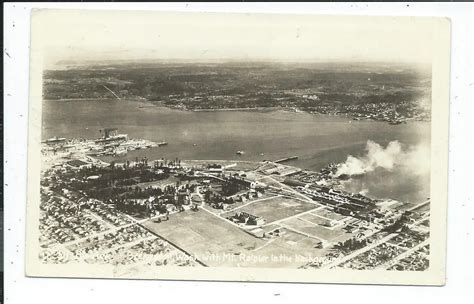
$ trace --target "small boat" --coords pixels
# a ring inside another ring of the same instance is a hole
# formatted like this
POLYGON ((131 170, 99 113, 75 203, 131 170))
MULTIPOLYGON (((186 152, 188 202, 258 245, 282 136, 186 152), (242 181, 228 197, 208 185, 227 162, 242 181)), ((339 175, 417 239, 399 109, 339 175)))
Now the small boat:
POLYGON ((197 146, 196 142, 195 144, 194 142, 193 146, 197 146))
POLYGON ((242 151, 240 151, 240 150, 236 152, 236 154, 241 155, 242 155, 246 152, 242 151))
POLYGON ((169 144, 166 142, 160 142, 159 141, 158 146, 164 146, 169 144))
POLYGON ((264 153, 260 153, 260 156, 264 156, 264 153))

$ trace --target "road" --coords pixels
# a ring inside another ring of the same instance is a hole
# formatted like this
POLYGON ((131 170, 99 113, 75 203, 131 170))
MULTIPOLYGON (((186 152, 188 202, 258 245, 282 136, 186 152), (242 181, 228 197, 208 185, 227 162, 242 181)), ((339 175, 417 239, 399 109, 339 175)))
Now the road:
POLYGON ((268 197, 250 201, 242 205, 235 208, 226 210, 226 212, 230 211, 234 211, 242 208, 254 203, 260 202, 266 200, 268 200, 274 198, 281 197, 281 195, 276 195, 274 196, 268 197))
POLYGON ((407 209, 407 211, 411 211, 423 206, 430 203, 430 199, 429 199, 425 201, 421 203, 420 203, 409 209, 407 209))
POLYGON ((407 257, 417 250, 429 244, 429 239, 428 239, 408 250, 402 253, 393 259, 375 268, 376 269, 387 269, 398 263, 398 261, 399 261, 407 257))
POLYGON ((321 241, 323 240, 315 236, 302 231, 296 229, 290 226, 284 224, 280 224, 280 226, 286 229, 294 232, 301 235, 305 236, 309 238, 315 239, 319 241, 321 241))
POLYGON ((378 241, 378 242, 371 243, 371 244, 365 247, 355 251, 332 262, 328 264, 323 266, 322 269, 328 269, 333 268, 359 255, 376 247, 377 246, 382 244, 393 238, 399 234, 397 233, 392 233, 378 241))
POLYGON ((320 206, 315 208, 299 213, 295 214, 291 216, 268 223, 266 223, 263 227, 272 225, 273 224, 278 224, 287 220, 289 220, 312 212, 315 211, 325 208, 325 206, 320 206))

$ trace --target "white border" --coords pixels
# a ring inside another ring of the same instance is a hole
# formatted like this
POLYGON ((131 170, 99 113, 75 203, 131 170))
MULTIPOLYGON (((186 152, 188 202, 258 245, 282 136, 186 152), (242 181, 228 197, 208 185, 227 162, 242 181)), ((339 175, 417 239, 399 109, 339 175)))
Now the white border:
MULTIPOLYGON (((263 300, 274 293, 306 299, 311 295, 308 285, 278 284, 199 283, 195 282, 184 283, 152 281, 73 280, 53 279, 28 279, 24 277, 24 248, 26 176, 26 146, 28 83, 28 49, 29 11, 32 7, 83 8, 145 9, 150 7, 161 10, 206 11, 242 11, 291 13, 396 15, 447 16, 452 20, 453 34, 450 139, 450 177, 448 246, 448 285, 443 288, 422 289, 424 301, 447 296, 461 297, 469 294, 468 288, 472 282, 469 272, 472 247, 470 204, 472 197, 472 158, 472 125, 468 120, 472 114, 471 95, 472 80, 471 75, 472 46, 468 42, 473 33, 470 18, 472 7, 466 4, 453 5, 449 4, 397 4, 323 4, 319 3, 305 4, 191 4, 187 7, 183 4, 106 4, 102 3, 86 4, 18 4, 5 5, 5 90, 5 183, 9 185, 5 187, 5 286, 7 303, 27 303, 33 299, 37 302, 59 303, 65 300, 76 304, 93 295, 97 301, 108 299, 120 303, 132 300, 162 297, 146 289, 159 287, 160 292, 169 296, 193 299, 198 295, 215 294, 229 301, 241 301, 240 297, 231 296, 247 291, 253 295, 252 301, 263 300), (54 283, 54 288, 46 292, 46 283, 54 283), (90 291, 89 287, 94 285, 101 286, 90 291), (132 287, 133 291, 129 293, 126 287, 132 287)), ((353 290, 362 291, 364 302, 389 288, 389 293, 397 294, 396 290, 403 287, 383 287, 352 286, 318 285, 318 291, 310 297, 334 301, 334 297, 353 302, 353 290)), ((404 298, 410 298, 408 293, 421 292, 417 287, 403 290, 404 298)), ((388 296, 384 301, 390 303, 400 299, 388 296)))
MULTIPOLYGON (((249 281, 346 283, 424 285, 444 285, 445 279, 446 203, 447 199, 448 117, 449 82, 450 22, 445 18, 423 18, 364 16, 366 17, 291 14, 256 14, 252 15, 225 13, 226 19, 237 24, 244 22, 258 26, 260 20, 281 26, 292 26, 296 23, 327 22, 350 25, 357 27, 366 22, 382 27, 391 26, 413 26, 416 35, 427 35, 431 38, 426 43, 426 47, 432 49, 433 57, 431 65, 432 71, 431 168, 430 257, 430 266, 426 271, 420 272, 376 270, 361 271, 334 269, 298 269, 248 268, 222 268, 212 267, 189 269, 181 267, 150 267, 150 273, 127 277, 128 278, 152 279, 249 281)), ((38 258, 40 248, 38 238, 40 190, 39 192, 41 156, 40 150, 42 105, 42 81, 43 59, 47 54, 43 46, 50 41, 57 41, 57 37, 49 35, 44 29, 57 26, 59 19, 64 18, 75 24, 94 22, 98 20, 111 20, 112 16, 118 16, 122 20, 129 18, 138 18, 146 21, 159 19, 166 23, 178 20, 182 20, 196 26, 203 20, 211 20, 222 15, 218 13, 200 13, 128 11, 72 10, 39 10, 33 12, 31 29, 28 155, 27 233, 26 270, 27 276, 44 277, 72 277, 115 278, 118 268, 108 266, 84 264, 48 265, 42 263, 38 258)))

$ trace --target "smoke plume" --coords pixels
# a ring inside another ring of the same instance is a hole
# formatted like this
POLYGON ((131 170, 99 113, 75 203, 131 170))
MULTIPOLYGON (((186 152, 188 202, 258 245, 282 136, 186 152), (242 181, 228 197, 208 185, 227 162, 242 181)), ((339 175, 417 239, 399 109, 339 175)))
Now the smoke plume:
POLYGON ((349 176, 365 174, 373 171, 378 168, 381 168, 389 171, 393 171, 395 167, 404 167, 409 166, 411 171, 416 174, 422 174, 429 170, 429 154, 429 150, 425 147, 421 145, 409 148, 404 150, 399 141, 391 141, 385 148, 378 144, 368 139, 365 150, 368 152, 363 156, 359 158, 349 155, 345 163, 340 164, 335 175, 339 176, 344 174, 349 176))
POLYGON ((428 143, 421 143, 417 145, 411 146, 402 145, 399 141, 392 141, 385 147, 370 140, 366 144, 365 155, 357 157, 350 155, 344 163, 340 164, 335 174, 336 177, 346 177, 347 180, 343 182, 345 188, 353 192, 363 193, 376 198, 389 198, 398 199, 404 201, 418 201, 429 196, 430 166, 430 148, 428 143))

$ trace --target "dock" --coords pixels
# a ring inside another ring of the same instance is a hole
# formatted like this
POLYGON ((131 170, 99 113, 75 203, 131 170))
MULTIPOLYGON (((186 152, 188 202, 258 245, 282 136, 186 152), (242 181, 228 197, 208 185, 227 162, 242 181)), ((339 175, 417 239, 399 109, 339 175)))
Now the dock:
POLYGON ((292 160, 298 159, 298 156, 290 156, 290 157, 279 159, 272 162, 276 163, 280 163, 285 162, 292 160))

